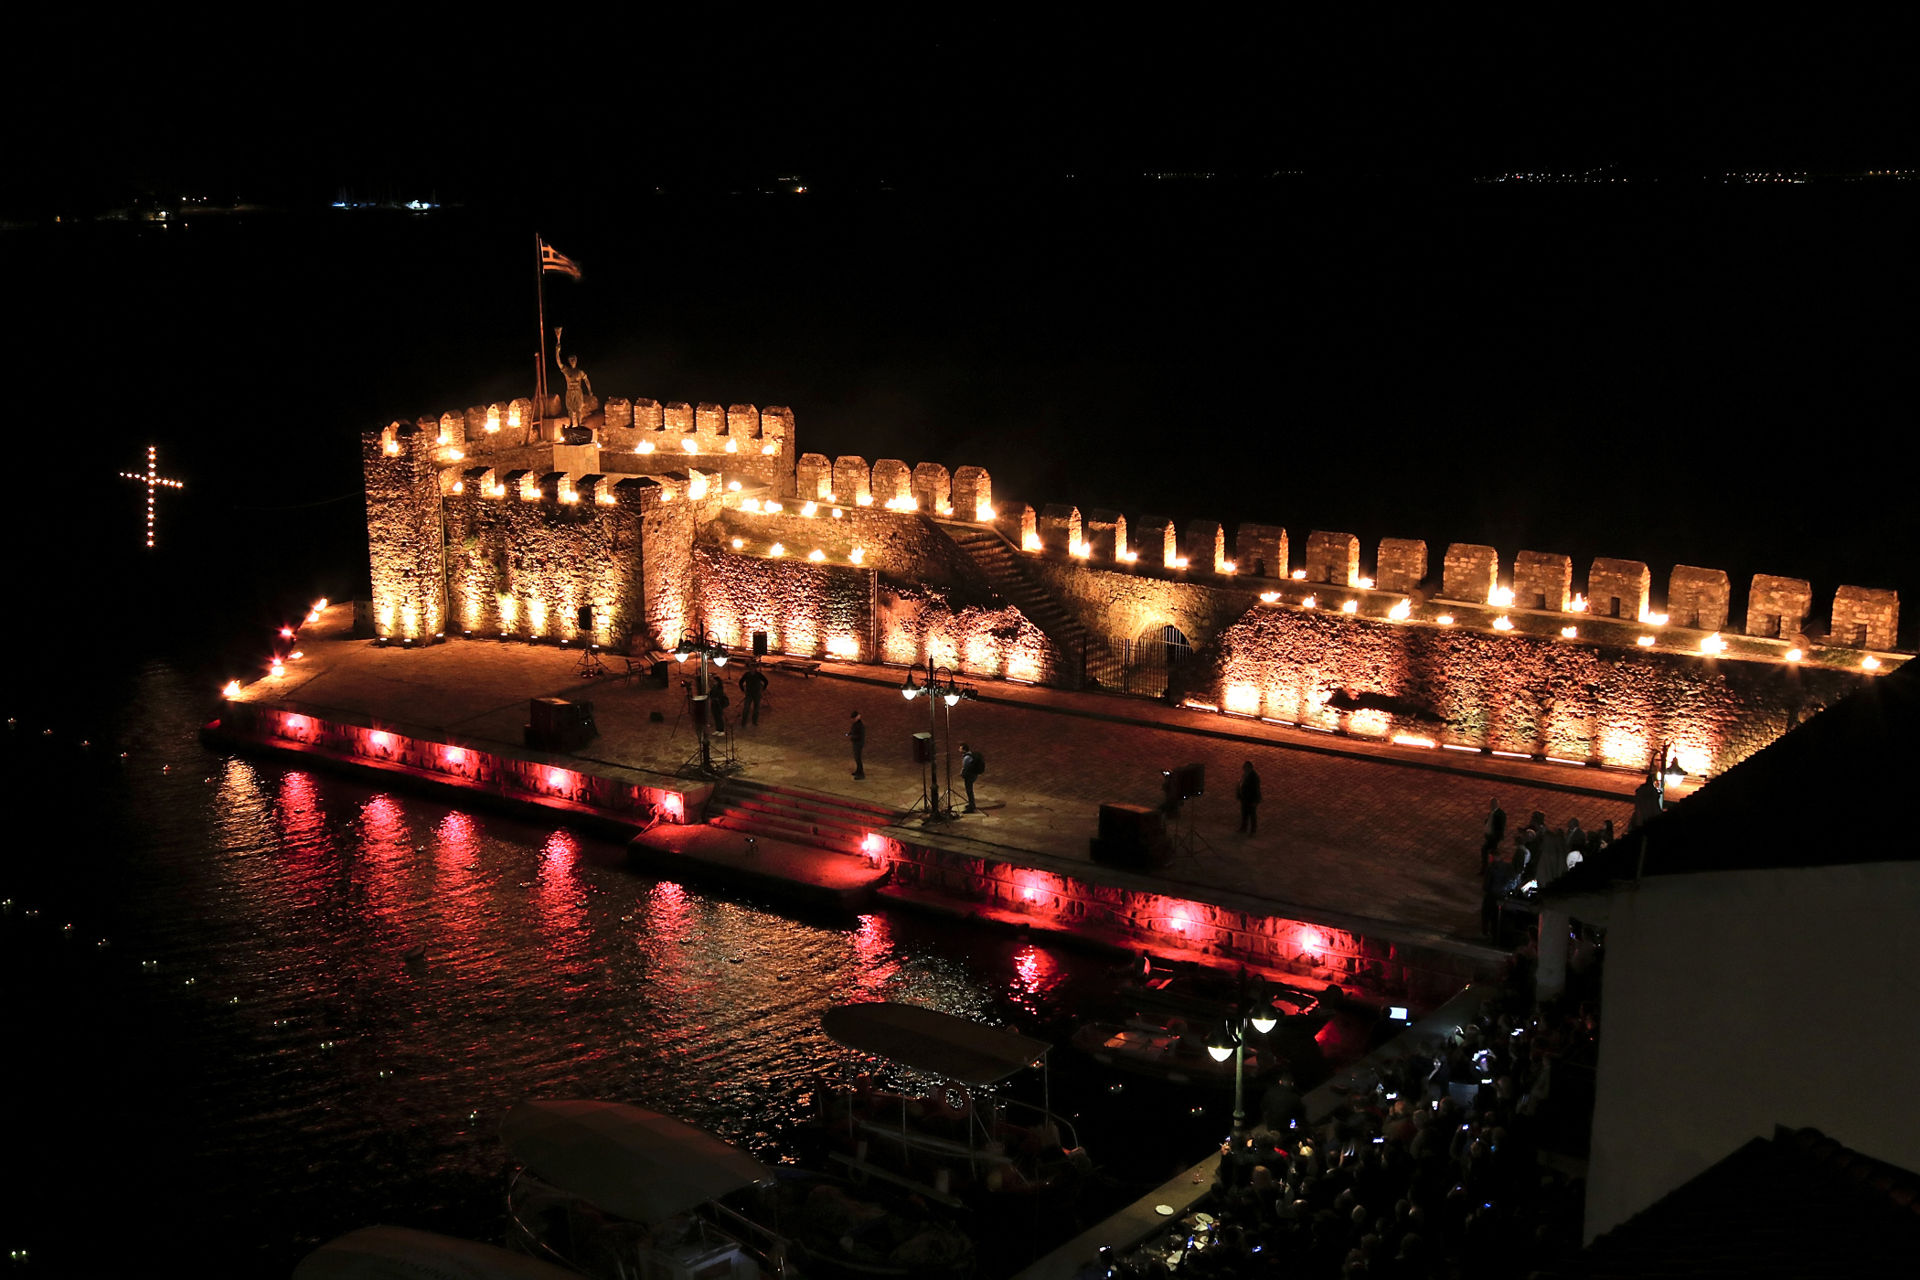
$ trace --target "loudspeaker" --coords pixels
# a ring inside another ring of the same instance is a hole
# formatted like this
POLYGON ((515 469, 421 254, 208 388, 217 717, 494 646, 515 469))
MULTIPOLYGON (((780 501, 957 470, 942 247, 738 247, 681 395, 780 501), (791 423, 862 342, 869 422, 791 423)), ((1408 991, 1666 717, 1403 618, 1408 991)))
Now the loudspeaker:
POLYGON ((769 651, 768 640, 768 632, 757 630, 751 633, 752 652, 757 657, 766 657, 769 651))
POLYGON ((926 732, 919 732, 912 735, 912 761, 917 764, 931 763, 934 758, 933 734, 926 732))
POLYGON ((1203 763, 1191 763, 1163 773, 1164 787, 1168 799, 1182 801, 1202 796, 1204 792, 1204 778, 1205 768, 1203 763))
POLYGON ((1136 845, 1145 845, 1151 838, 1164 830, 1162 815, 1157 809, 1140 805, 1116 803, 1105 803, 1099 807, 1098 834, 1103 841, 1114 841, 1136 845))
POLYGON ((577 627, 580 632, 585 633, 584 637, 589 639, 593 628, 593 610, 591 605, 581 606, 577 609, 577 627))
POLYGON ((571 751, 589 742, 597 733, 591 703, 549 697, 530 699, 529 722, 524 729, 525 745, 537 749, 571 751))
POLYGON ((1164 819, 1160 811, 1149 807, 1129 804, 1101 804, 1099 811, 1099 835, 1090 840, 1090 854, 1094 861, 1108 865, 1132 867, 1148 867, 1162 865, 1168 860, 1171 850, 1165 835, 1164 819))

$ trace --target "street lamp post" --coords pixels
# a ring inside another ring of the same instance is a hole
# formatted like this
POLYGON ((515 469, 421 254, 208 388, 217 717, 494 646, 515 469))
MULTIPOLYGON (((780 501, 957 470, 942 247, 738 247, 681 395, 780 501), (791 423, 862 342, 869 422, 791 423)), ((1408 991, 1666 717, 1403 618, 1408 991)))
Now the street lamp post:
POLYGON ((700 661, 697 689, 689 698, 699 744, 699 762, 702 772, 713 773, 715 769, 711 753, 710 726, 711 705, 710 700, 712 686, 709 666, 724 667, 729 656, 725 645, 711 639, 704 629, 686 631, 674 651, 675 661, 683 665, 691 658, 697 656, 700 661))
POLYGON ((1246 1118, 1244 1104, 1244 1053, 1249 1030, 1264 1036, 1277 1025, 1280 1017, 1270 1001, 1261 998, 1245 1011, 1237 1010, 1229 1016, 1208 1044, 1208 1051, 1215 1061, 1224 1062, 1230 1055, 1234 1060, 1234 1104, 1232 1136, 1236 1141, 1246 1133, 1246 1118))
POLYGON ((1669 744, 1663 746, 1660 753, 1662 764, 1655 770, 1654 777, 1661 807, 1664 811, 1667 791, 1685 781, 1685 771, 1679 762, 1678 755, 1669 744))
POLYGON ((952 809, 952 755, 951 710, 959 701, 976 699, 977 693, 973 687, 959 684, 950 668, 937 667, 929 657, 926 662, 926 681, 924 685, 916 683, 917 666, 910 667, 901 687, 901 694, 910 702, 923 694, 927 697, 929 713, 929 743, 938 739, 938 708, 943 701, 948 710, 947 733, 945 746, 946 774, 945 795, 941 794, 937 764, 931 758, 927 763, 927 784, 922 788, 927 822, 952 820, 955 816, 952 809))

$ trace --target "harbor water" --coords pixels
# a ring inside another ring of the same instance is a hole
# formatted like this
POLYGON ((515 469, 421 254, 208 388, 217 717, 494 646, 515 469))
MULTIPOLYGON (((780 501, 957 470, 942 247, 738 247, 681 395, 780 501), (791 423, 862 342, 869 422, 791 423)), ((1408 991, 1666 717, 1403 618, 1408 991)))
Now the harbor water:
MULTIPOLYGON (((851 1060, 820 1031, 819 1014, 835 1002, 897 999, 1017 1028, 1056 1042, 1051 1090, 1103 1171, 1087 1213, 1130 1197, 1202 1154, 1228 1128, 1227 1092, 1111 1076, 1064 1045, 1076 1014, 1106 1007, 1114 957, 1051 942, 903 913, 816 917, 651 879, 628 866, 622 848, 552 824, 527 824, 272 760, 216 754, 196 734, 210 701, 203 677, 159 656, 107 685, 122 702, 15 719, 6 736, 15 801, 56 815, 6 855, 0 893, 12 1106, 6 1248, 28 1250, 31 1275, 96 1274, 167 1256, 203 1275, 283 1276, 303 1253, 331 1235, 380 1221, 499 1241, 509 1166, 496 1132, 506 1108, 529 1097, 608 1097, 669 1112, 733 1140, 768 1162, 796 1160, 821 1076, 851 1060)), ((1009 1257, 1059 1242, 1070 1222, 1040 1219, 1037 1204, 995 1224, 1009 1257)))

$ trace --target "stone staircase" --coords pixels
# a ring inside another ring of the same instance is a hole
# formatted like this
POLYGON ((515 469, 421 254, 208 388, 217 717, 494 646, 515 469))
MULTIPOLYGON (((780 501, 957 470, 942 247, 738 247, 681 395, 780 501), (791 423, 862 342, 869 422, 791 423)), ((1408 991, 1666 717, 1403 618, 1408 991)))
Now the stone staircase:
POLYGON ((1057 658, 1058 683, 1063 687, 1079 689, 1090 676, 1108 688, 1118 688, 1121 666, 1102 639, 1094 637, 1034 581, 1021 562, 1021 555, 999 531, 978 524, 932 521, 977 567, 995 592, 1019 609, 1053 643, 1057 658))
POLYGON ((706 809, 707 824, 749 835, 786 841, 853 855, 861 854, 863 837, 870 831, 897 824, 904 816, 901 811, 855 799, 732 777, 718 786, 706 809))

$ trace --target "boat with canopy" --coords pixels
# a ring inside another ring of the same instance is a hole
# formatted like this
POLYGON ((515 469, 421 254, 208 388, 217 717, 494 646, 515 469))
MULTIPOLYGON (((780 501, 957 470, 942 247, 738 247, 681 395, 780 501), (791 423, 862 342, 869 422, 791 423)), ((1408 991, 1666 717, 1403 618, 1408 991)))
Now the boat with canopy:
POLYGON ((589 1275, 648 1280, 742 1280, 761 1276, 958 1279, 973 1270, 973 1243, 963 1232, 922 1207, 833 1178, 789 1167, 770 1168, 715 1136, 669 1116, 620 1103, 574 1100, 526 1102, 510 1111, 501 1129, 510 1153, 523 1167, 509 1194, 509 1208, 520 1242, 589 1275))
POLYGON ((821 1015, 822 1030, 839 1045, 930 1079, 930 1087, 917 1096, 875 1089, 871 1075, 862 1075, 851 1089, 837 1090, 826 1099, 826 1125, 850 1147, 831 1156, 857 1175, 889 1179, 946 1204, 961 1204, 960 1190, 1026 1191, 1044 1188, 1071 1165, 1086 1163, 1070 1122, 1051 1111, 1046 1066, 1050 1043, 922 1006, 888 1001, 834 1006, 821 1015), (1042 1072, 1042 1103, 1038 1106, 1002 1096, 1003 1085, 1033 1067, 1042 1072))

